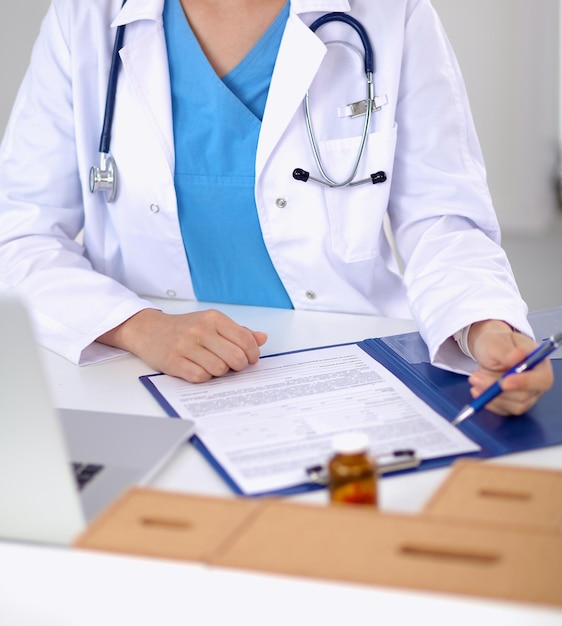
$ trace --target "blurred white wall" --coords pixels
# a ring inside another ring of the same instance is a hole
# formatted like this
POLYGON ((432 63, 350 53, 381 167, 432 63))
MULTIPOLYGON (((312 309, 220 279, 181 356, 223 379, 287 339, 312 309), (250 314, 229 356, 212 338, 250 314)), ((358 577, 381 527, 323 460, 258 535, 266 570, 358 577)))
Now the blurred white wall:
MULTIPOLYGON (((488 179, 502 228, 516 232, 541 232, 546 230, 559 212, 555 190, 562 133, 559 119, 562 88, 560 61, 561 0, 433 0, 455 49, 465 78, 488 170, 488 179)), ((5 127, 16 92, 29 60, 30 50, 50 0, 15 0, 3 4, 0 25, 0 74, 2 81, 0 92, 0 132, 5 127)))
POLYGON ((558 179, 561 138, 560 123, 560 0, 433 0, 455 50, 465 79, 488 171, 488 180, 502 229, 526 233, 546 231, 559 214, 556 186, 558 179))
POLYGON ((39 31, 39 25, 49 6, 51 0, 12 0, 3 2, 0 14, 0 76, 1 80, 0 91, 0 134, 3 134, 16 94, 30 59, 31 49, 39 31))

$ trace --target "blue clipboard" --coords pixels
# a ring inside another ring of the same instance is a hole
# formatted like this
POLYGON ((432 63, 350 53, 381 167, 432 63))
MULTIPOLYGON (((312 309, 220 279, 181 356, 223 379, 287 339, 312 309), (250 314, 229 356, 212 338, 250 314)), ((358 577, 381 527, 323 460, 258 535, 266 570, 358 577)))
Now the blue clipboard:
MULTIPOLYGON (((562 444, 562 354, 562 347, 552 354, 555 383, 552 389, 544 395, 530 411, 521 416, 505 417, 483 410, 459 426, 463 433, 480 446, 480 451, 463 455, 473 458, 490 458, 507 454, 562 444)), ((466 376, 443 370, 430 364, 428 351, 419 333, 414 332, 387 337, 366 339, 356 344, 395 375, 426 403, 448 421, 452 421, 458 412, 471 398, 466 376)), ((529 320, 539 341, 562 328, 562 307, 530 313, 529 320)), ((190 440, 237 495, 246 495, 195 434, 190 440)), ((150 374, 138 378, 170 417, 179 417, 173 408, 153 384, 152 379, 162 374, 150 374)), ((250 495, 256 497, 268 495, 286 496, 324 488, 316 483, 305 481, 301 484, 283 489, 250 495)), ((460 456, 456 455, 422 461, 417 467, 396 471, 392 475, 447 466, 460 456)), ((322 348, 309 348, 301 351, 313 351, 322 348)))
MULTIPOLYGON (((503 417, 484 409, 468 420, 459 425, 459 429, 482 448, 471 456, 479 458, 486 458, 562 444, 562 368, 562 355, 554 353, 552 358, 555 380, 553 388, 542 397, 531 410, 520 416, 503 417)), ((416 332, 408 336, 398 336, 365 341, 364 349, 397 376, 423 400, 446 419, 452 421, 460 409, 471 400, 468 383, 465 376, 439 369, 429 364, 429 359, 413 363, 406 360, 395 350, 406 342, 417 343, 422 341, 416 332)), ((558 326, 562 328, 562 309, 561 308, 558 326)))

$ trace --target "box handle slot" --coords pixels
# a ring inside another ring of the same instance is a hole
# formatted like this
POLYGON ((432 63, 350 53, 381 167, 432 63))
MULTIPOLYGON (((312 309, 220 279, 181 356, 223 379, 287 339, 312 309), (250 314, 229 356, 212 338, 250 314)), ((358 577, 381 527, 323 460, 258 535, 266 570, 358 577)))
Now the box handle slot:
POLYGON ((491 565, 500 561, 500 554, 494 553, 459 550, 455 548, 417 545, 413 544, 400 545, 400 552, 404 555, 410 557, 447 561, 458 561, 483 565, 491 565))
POLYGON ((527 501, 532 499, 532 494, 528 492, 520 492, 486 488, 484 488, 479 491, 479 496, 486 498, 492 498, 508 500, 516 500, 527 501))
POLYGON ((192 523, 186 520, 158 517, 145 517, 140 517, 140 524, 150 528, 163 528, 175 530, 186 530, 192 528, 192 523))

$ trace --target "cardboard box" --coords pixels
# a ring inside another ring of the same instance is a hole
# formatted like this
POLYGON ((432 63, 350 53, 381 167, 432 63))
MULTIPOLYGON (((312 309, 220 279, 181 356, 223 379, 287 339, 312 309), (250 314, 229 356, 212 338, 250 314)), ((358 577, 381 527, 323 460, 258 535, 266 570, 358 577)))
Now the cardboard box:
POLYGON ((505 525, 516 525, 524 527, 556 531, 562 531, 562 472, 558 471, 492 464, 471 460, 462 460, 456 462, 447 478, 424 508, 424 513, 434 516, 505 525))
POLYGON ((238 530, 243 528, 258 506, 258 502, 247 500, 208 498, 143 488, 132 488, 92 522, 75 544, 80 547, 106 551, 183 560, 208 562, 226 539, 234 536, 238 530))
POLYGON ((417 516, 379 514, 354 507, 308 507, 284 503, 269 503, 254 520, 253 524, 216 554, 212 562, 218 565, 340 581, 434 591, 562 605, 562 534, 531 532, 513 527, 508 528, 455 522, 417 516))
POLYGON ((324 507, 264 499, 259 501, 209 498, 138 488, 131 491, 96 521, 76 542, 76 547, 201 562, 213 565, 344 582, 408 588, 562 606, 562 533, 521 527, 478 524, 427 516, 389 515, 364 507, 344 505, 324 507))

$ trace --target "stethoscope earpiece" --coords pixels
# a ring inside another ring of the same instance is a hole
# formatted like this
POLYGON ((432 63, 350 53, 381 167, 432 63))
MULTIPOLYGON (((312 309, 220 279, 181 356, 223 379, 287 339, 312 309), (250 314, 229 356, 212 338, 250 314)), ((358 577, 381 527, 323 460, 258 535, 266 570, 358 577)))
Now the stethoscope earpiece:
POLYGON ((309 172, 306 171, 301 168, 295 168, 292 175, 294 179, 300 181, 305 182, 309 179, 310 175, 309 172))

